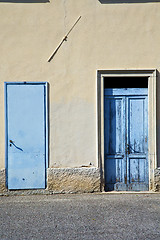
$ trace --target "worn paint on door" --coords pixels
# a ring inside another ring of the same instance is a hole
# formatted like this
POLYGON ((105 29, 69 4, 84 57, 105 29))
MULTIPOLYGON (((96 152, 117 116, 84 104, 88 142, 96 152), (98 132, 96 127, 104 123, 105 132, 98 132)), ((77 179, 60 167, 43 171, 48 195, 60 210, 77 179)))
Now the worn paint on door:
POLYGON ((148 97, 148 93, 147 88, 126 88, 118 89, 105 89, 104 104, 104 113, 105 117, 104 122, 104 132, 105 140, 104 138, 105 150, 105 190, 133 190, 137 191, 144 190, 148 190, 148 97))
POLYGON ((37 83, 6 83, 6 151, 7 179, 8 189, 32 189, 45 188, 46 182, 46 174, 47 152, 47 145, 46 112, 46 83, 35 84, 37 83))

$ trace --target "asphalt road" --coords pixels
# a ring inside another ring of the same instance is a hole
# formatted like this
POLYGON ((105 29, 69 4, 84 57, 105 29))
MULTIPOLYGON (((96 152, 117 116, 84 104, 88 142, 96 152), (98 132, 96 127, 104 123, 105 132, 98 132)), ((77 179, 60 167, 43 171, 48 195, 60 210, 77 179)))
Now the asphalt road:
POLYGON ((140 194, 91 194, 49 195, 15 196, 6 197, 4 196, 0 197, 0 240, 5 240, 44 239, 66 240, 71 239, 99 240, 103 239, 112 240, 126 239, 130 240, 134 239, 141 240, 141 239, 148 240, 160 240, 160 194, 140 194))

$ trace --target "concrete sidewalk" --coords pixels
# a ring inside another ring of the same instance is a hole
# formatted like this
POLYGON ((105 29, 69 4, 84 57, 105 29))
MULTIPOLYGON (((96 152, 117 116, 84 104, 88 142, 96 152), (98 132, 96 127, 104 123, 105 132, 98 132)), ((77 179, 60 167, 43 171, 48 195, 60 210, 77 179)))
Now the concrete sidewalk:
POLYGON ((131 194, 109 194, 101 193, 99 194, 91 194, 49 195, 13 196, 8 197, 4 196, 0 197, 0 240, 9 240, 46 239, 65 240, 69 239, 102 240, 106 239, 108 240, 129 239, 127 240, 138 239, 151 240, 155 239, 160 240, 160 194, 137 193, 131 194))

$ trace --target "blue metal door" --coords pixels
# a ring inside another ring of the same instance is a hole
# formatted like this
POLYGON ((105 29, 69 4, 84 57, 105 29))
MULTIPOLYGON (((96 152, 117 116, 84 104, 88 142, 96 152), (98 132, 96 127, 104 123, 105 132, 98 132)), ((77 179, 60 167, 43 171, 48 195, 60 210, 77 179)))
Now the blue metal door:
POLYGON ((6 152, 7 174, 7 179, 8 189, 32 189, 45 188, 46 182, 46 96, 46 84, 26 83, 6 83, 6 152))
POLYGON ((117 89, 105 89, 104 104, 104 132, 105 166, 105 190, 116 190, 125 191, 129 190, 142 191, 148 190, 148 95, 148 88, 127 88, 117 89))

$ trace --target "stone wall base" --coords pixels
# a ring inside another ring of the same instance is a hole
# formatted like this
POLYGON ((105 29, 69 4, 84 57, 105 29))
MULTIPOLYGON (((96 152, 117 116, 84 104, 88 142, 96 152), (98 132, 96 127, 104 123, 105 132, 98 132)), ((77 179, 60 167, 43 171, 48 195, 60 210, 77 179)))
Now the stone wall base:
POLYGON ((5 169, 0 170, 0 195, 25 195, 40 194, 44 194, 49 195, 47 194, 64 193, 83 193, 100 192, 100 172, 99 168, 89 167, 91 168, 83 167, 81 168, 48 168, 47 171, 47 188, 45 189, 37 189, 15 190, 8 190, 6 187, 6 176, 5 169))
POLYGON ((83 167, 81 168, 49 168, 48 171, 48 181, 47 179, 48 185, 48 190, 57 193, 82 193, 99 192, 100 190, 100 172, 99 168, 92 168, 83 167))
POLYGON ((1 169, 0 172, 0 193, 3 193, 7 191, 6 184, 6 173, 5 169, 1 169))
MULTIPOLYGON (((8 190, 6 187, 6 173, 5 169, 1 169, 0 172, 0 195, 22 195, 41 194, 45 194, 66 193, 85 193, 100 192, 101 190, 101 181, 100 170, 99 168, 91 167, 83 167, 81 168, 48 168, 47 171, 47 187, 46 189, 42 189, 20 190, 8 190)), ((160 192, 160 168, 154 170, 154 189, 151 191, 160 192)))
POLYGON ((159 192, 160 192, 160 168, 156 169, 155 168, 154 175, 154 191, 159 192))

